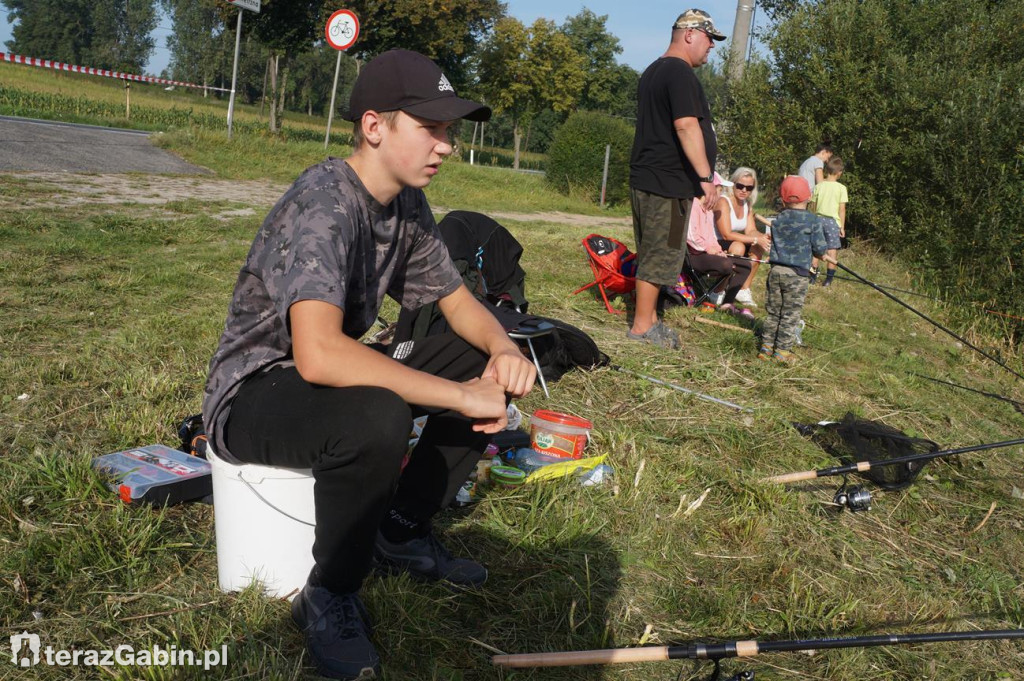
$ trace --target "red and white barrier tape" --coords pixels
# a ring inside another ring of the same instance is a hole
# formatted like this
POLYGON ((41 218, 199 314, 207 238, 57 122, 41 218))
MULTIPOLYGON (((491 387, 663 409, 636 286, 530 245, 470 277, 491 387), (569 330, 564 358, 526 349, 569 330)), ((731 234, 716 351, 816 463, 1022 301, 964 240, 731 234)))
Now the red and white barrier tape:
POLYGON ((227 92, 231 89, 199 85, 149 76, 145 76, 89 67, 78 66, 60 62, 29 57, 0 52, 0 61, 73 72, 153 84, 167 85, 227 92))

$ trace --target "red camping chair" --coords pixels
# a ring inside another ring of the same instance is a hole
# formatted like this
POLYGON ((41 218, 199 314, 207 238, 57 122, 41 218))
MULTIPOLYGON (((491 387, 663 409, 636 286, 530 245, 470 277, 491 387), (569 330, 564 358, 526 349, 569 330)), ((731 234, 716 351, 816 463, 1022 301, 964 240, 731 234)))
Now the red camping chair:
POLYGON ((629 251, 625 245, 615 239, 594 234, 590 234, 582 240, 594 278, 593 282, 589 283, 574 291, 573 296, 596 285, 609 313, 620 314, 610 305, 609 296, 623 295, 631 293, 635 290, 636 254, 629 251))

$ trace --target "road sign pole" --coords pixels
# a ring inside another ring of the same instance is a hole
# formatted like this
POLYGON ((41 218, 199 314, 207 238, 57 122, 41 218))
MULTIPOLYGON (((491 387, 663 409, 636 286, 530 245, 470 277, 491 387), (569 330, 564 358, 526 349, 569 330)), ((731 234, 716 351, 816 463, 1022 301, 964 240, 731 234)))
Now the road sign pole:
POLYGON ((234 53, 234 58, 232 82, 230 94, 227 118, 227 125, 228 139, 232 139, 233 125, 233 117, 235 101, 240 49, 240 38, 242 26, 242 18, 243 10, 239 6, 236 33, 236 39, 234 53))
POLYGON ((331 99, 327 122, 327 126, 324 145, 325 151, 328 147, 333 116, 335 111, 335 101, 340 69, 342 52, 338 51, 331 99))
MULTIPOLYGON (((345 8, 334 12, 328 19, 324 33, 327 44, 338 52, 330 106, 327 122, 324 145, 325 151, 328 147, 332 122, 335 111, 336 95, 341 63, 341 53, 355 44, 359 35, 359 20, 355 13, 345 8)), ((359 64, 357 59, 356 66, 356 75, 358 76, 359 64)))

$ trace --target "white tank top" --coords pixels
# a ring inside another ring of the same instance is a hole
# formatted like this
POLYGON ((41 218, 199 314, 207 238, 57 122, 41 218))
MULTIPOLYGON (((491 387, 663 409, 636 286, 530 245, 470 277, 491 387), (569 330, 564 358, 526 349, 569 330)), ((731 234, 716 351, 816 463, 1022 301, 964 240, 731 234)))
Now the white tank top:
POLYGON ((736 217, 731 198, 729 201, 729 213, 731 221, 732 232, 745 232, 748 225, 749 206, 745 201, 743 204, 743 213, 742 217, 736 217))

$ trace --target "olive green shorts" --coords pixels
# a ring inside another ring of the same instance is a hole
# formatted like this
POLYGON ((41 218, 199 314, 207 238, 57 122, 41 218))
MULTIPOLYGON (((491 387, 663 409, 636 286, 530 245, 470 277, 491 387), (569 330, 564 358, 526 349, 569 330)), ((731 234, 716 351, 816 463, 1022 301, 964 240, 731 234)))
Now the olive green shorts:
POLYGON ((693 199, 668 198, 631 188, 630 192, 634 232, 637 254, 637 278, 658 285, 676 285, 685 260, 687 231, 693 199))

